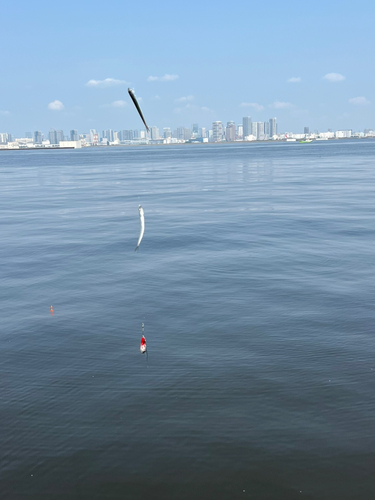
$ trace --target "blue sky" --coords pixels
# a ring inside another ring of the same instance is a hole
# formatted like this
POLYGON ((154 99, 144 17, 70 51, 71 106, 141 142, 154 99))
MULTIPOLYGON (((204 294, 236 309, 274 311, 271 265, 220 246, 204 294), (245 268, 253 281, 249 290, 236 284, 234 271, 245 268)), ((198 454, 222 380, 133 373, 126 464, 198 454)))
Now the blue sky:
POLYGON ((41 130, 46 134, 51 127, 65 130, 78 129, 81 134, 91 129, 141 129, 141 123, 127 94, 127 87, 131 86, 142 100, 141 105, 148 124, 163 127, 189 126, 193 123, 210 128, 213 120, 241 122, 243 116, 251 116, 254 121, 264 121, 276 115, 280 131, 303 131, 304 126, 319 130, 352 128, 356 130, 375 127, 375 68, 373 63, 375 3, 366 0, 361 2, 343 1, 288 2, 218 1, 194 2, 156 1, 130 2, 68 1, 56 3, 44 1, 28 2, 22 0, 14 4, 5 1, 2 5, 0 103, 0 132, 10 132, 19 136, 28 131, 41 130))

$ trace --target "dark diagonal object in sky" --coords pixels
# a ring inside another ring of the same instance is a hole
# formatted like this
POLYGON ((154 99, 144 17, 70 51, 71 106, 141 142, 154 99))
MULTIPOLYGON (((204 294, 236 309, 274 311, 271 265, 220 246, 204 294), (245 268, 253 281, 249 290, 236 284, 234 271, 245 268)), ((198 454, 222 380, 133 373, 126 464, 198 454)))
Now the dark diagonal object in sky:
POLYGON ((132 89, 128 88, 128 92, 139 114, 146 128, 147 132, 149 132, 149 128, 146 123, 139 105, 134 93, 132 89))

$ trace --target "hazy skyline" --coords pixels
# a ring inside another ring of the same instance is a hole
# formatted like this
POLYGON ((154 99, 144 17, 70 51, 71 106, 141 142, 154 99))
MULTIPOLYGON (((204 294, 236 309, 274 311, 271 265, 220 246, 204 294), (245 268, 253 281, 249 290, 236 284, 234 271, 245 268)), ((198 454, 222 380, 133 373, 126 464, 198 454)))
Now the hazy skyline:
POLYGON ((215 120, 241 122, 243 116, 251 116, 254 121, 264 121, 276 115, 282 130, 303 131, 304 126, 319 130, 352 128, 359 129, 375 127, 374 70, 368 55, 375 38, 372 27, 375 5, 367 1, 361 2, 361 10, 353 8, 352 2, 317 1, 313 4, 270 1, 262 5, 250 2, 205 2, 197 6, 167 1, 159 4, 145 0, 141 7, 114 0, 109 8, 102 2, 84 0, 78 4, 69 0, 59 5, 44 1, 31 3, 21 0, 15 8, 8 3, 1 7, 3 22, 0 38, 3 47, 0 86, 0 132, 9 132, 21 136, 27 131, 59 129, 140 129, 139 118, 127 95, 127 86, 134 88, 150 126, 167 127, 188 126, 195 122, 207 128, 215 120))

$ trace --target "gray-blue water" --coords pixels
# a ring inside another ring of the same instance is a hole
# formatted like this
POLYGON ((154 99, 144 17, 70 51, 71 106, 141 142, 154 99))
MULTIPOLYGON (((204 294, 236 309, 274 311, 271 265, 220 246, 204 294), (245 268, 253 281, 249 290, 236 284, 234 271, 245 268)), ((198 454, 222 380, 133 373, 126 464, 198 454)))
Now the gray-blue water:
POLYGON ((375 497, 375 344, 374 339, 375 141, 351 141, 304 144, 221 145, 90 149, 71 151, 0 152, 0 268, 1 303, 0 496, 10 500, 91 499, 370 499, 375 497), (146 232, 138 253, 134 252, 139 232, 138 204, 145 209, 146 232), (149 362, 139 351, 142 321, 148 346, 149 362))

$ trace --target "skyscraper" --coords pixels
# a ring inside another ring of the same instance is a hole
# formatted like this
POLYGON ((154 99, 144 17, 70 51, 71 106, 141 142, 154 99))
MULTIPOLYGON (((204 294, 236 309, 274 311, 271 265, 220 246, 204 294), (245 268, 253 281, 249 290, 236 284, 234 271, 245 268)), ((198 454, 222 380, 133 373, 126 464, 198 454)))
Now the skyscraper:
POLYGON ((270 123, 268 122, 264 122, 264 132, 265 138, 267 138, 268 140, 270 133, 270 123))
POLYGON ((198 124, 193 124, 192 127, 192 134, 195 134, 195 137, 198 137, 199 133, 199 129, 198 124))
POLYGON ((49 132, 49 138, 50 144, 57 144, 56 134, 56 130, 51 128, 49 132))
POLYGON ((270 137, 272 137, 277 134, 277 127, 276 118, 273 118, 269 119, 269 133, 270 137))
POLYGON ((42 144, 42 132, 40 131, 35 131, 34 134, 34 143, 37 144, 42 144))
POLYGON ((191 130, 192 129, 184 128, 184 140, 190 140, 191 138, 191 130))
POLYGON ((151 126, 153 127, 150 127, 151 136, 151 140, 155 140, 159 139, 159 129, 155 126, 151 126))
POLYGON ((62 130, 57 130, 55 131, 56 135, 56 140, 55 144, 59 144, 60 141, 64 141, 64 134, 62 130))
POLYGON ((309 134, 309 127, 304 127, 304 134, 309 134))
POLYGON ((78 131, 76 130, 71 130, 70 133, 70 140, 73 141, 77 141, 79 140, 78 131))
POLYGON ((0 133, 0 144, 6 144, 8 141, 8 134, 6 133, 0 133))
POLYGON ((112 128, 107 130, 103 131, 103 138, 106 138, 109 142, 113 142, 114 140, 114 136, 112 128))
MULTIPOLYGON (((94 140, 96 135, 98 135, 97 131, 95 130, 97 129, 90 129, 90 142, 92 145, 95 141, 94 140)), ((112 140, 113 142, 113 139, 112 140)))
POLYGON ((251 117, 243 117, 243 121, 242 119, 243 125, 243 136, 244 138, 252 134, 252 122, 251 117))
POLYGON ((257 125, 257 139, 260 140, 264 140, 264 122, 258 122, 257 125))
POLYGON ((170 138, 171 138, 172 134, 171 133, 171 129, 169 127, 165 127, 164 129, 163 127, 163 136, 165 139, 170 138))
POLYGON ((220 121, 216 121, 212 123, 213 139, 214 142, 221 142, 223 137, 223 129, 222 122, 220 121))
POLYGON ((226 141, 235 141, 236 136, 235 123, 233 122, 227 122, 225 137, 226 141))

